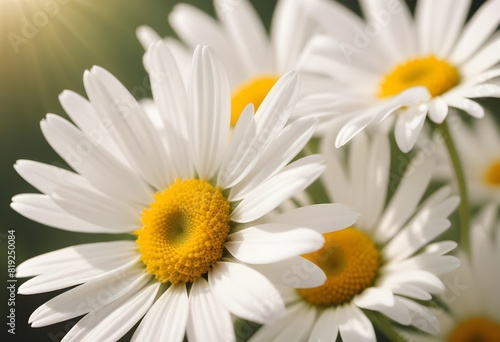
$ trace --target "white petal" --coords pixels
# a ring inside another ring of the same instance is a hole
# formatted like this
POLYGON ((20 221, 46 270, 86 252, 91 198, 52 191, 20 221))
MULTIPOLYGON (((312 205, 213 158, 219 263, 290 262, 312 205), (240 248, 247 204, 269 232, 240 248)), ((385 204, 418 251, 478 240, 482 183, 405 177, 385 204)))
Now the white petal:
POLYGON ((471 19, 467 22, 457 43, 450 56, 450 61, 456 65, 460 65, 476 52, 477 50, 497 28, 500 21, 500 3, 497 1, 487 1, 479 8, 471 19))
POLYGON ((113 128, 110 134, 130 164, 148 183, 159 189, 163 189, 169 184, 170 178, 165 170, 169 170, 169 162, 157 130, 129 91, 110 73, 102 68, 94 66, 91 71, 84 74, 84 83, 86 91, 92 104, 100 116, 109 119, 113 128))
MULTIPOLYGON (((373 227, 378 222, 386 201, 386 195, 388 187, 387 184, 389 177, 390 157, 390 148, 388 136, 383 133, 379 133, 372 139, 370 149, 368 153, 366 169, 362 170, 364 181, 364 189, 359 190, 358 195, 362 196, 356 200, 365 202, 361 210, 359 209, 362 214, 358 222, 360 227, 373 227)), ((353 166, 356 168, 359 166, 353 166)))
POLYGON ((353 65, 357 65, 366 69, 381 72, 387 67, 386 63, 380 63, 380 61, 386 61, 390 56, 378 40, 374 40, 360 34, 366 27, 365 22, 357 15, 339 3, 331 1, 317 0, 315 1, 308 1, 308 9, 313 17, 320 26, 321 31, 325 32, 337 42, 345 42, 342 46, 345 51, 351 49, 357 52, 364 52, 362 53, 345 53, 344 60, 353 65))
POLYGON ((484 71, 495 65, 500 59, 498 52, 500 48, 500 37, 496 37, 492 42, 490 42, 482 48, 460 68, 461 74, 465 77, 471 76, 479 74, 484 71))
POLYGON ((187 327, 187 336, 189 341, 207 341, 211 342, 226 341, 230 342, 235 340, 235 335, 230 314, 224 307, 222 303, 218 301, 209 285, 205 279, 200 277, 192 285, 189 296, 189 315, 187 327))
POLYGON ((145 287, 129 297, 125 296, 98 310, 90 313, 80 320, 65 336, 62 342, 65 342, 84 339, 90 341, 101 341, 105 340, 114 341, 118 340, 136 324, 147 311, 152 304, 160 286, 158 281, 153 284, 145 287))
POLYGON ((265 276, 247 266, 232 262, 217 262, 208 274, 208 280, 212 293, 223 306, 233 314, 244 319, 262 324, 271 322, 277 319, 285 310, 284 302, 279 292, 265 276))
POLYGON ((415 144, 425 122, 427 111, 427 106, 424 105, 411 107, 399 113, 396 123, 395 130, 395 136, 398 146, 402 152, 406 153, 410 151, 415 144))
POLYGON ((251 161, 255 156, 248 152, 248 144, 255 139, 257 132, 257 128, 254 116, 254 107, 252 103, 249 103, 242 112, 231 135, 231 139, 226 149, 224 157, 219 170, 217 181, 217 185, 225 189, 235 184, 242 179, 241 174, 245 171, 245 176, 251 171, 248 166, 251 161))
POLYGON ((50 194, 57 188, 70 184, 75 184, 89 188, 93 188, 87 179, 75 173, 55 166, 28 160, 18 160, 14 166, 15 169, 24 179, 38 190, 46 194, 50 194))
POLYGON ((390 306, 394 304, 394 297, 391 291, 387 289, 374 287, 366 288, 362 293, 358 295, 353 299, 353 303, 359 307, 369 309, 371 309, 380 305, 385 306, 390 306))
POLYGON ((406 284, 403 285, 398 287, 399 286, 391 286, 391 290, 394 294, 398 294, 402 296, 408 297, 414 299, 427 301, 432 299, 432 295, 418 287, 406 284))
POLYGON ((223 24, 226 31, 231 38, 232 48, 236 50, 246 70, 249 75, 261 74, 272 70, 272 57, 269 42, 265 28, 254 8, 245 0, 241 0, 237 2, 230 4, 228 9, 228 3, 226 0, 215 0, 214 3, 217 14, 223 24))
POLYGON ((484 83, 468 88, 464 88, 463 92, 459 93, 459 95, 470 98, 493 97, 500 97, 500 86, 496 84, 492 83, 484 83))
POLYGON ((127 228, 121 227, 117 229, 99 226, 71 215, 55 204, 48 196, 39 194, 20 194, 12 198, 11 208, 20 214, 32 220, 52 227, 69 231, 89 233, 117 233, 130 232, 127 228))
POLYGON ((304 341, 309 334, 314 323, 315 314, 315 310, 300 302, 287 308, 286 312, 276 321, 270 324, 263 325, 250 339, 251 342, 267 342, 271 341, 276 342, 297 342, 304 341))
POLYGON ((336 138, 335 143, 335 148, 340 148, 348 142, 354 137, 366 128, 369 124, 373 122, 375 112, 372 110, 362 114, 360 113, 353 113, 354 118, 348 121, 340 130, 336 138))
POLYGON ((351 191, 350 182, 347 177, 344 162, 345 149, 339 149, 334 146, 334 142, 335 134, 328 134, 322 139, 319 152, 324 156, 327 168, 321 177, 326 192, 331 202, 337 202, 346 204, 351 206, 356 204, 354 200, 354 197, 351 191))
MULTIPOLYGON (((417 3, 415 10, 415 16, 416 30, 419 46, 419 52, 424 55, 432 52, 432 38, 434 19, 434 11, 433 11, 435 3, 431 0, 422 0, 417 3)), ((440 12, 439 15, 443 15, 440 12)))
POLYGON ((324 239, 321 234, 311 229, 305 228, 299 228, 295 225, 278 224, 268 223, 249 228, 243 229, 228 236, 228 241, 225 245, 226 249, 237 259, 247 263, 256 264, 264 264, 282 261, 291 257, 315 251, 322 247, 324 243, 324 239), (257 249, 260 253, 256 253, 257 249))
POLYGON ((199 177, 205 179, 211 179, 218 169, 223 157, 223 152, 229 136, 230 114, 230 91, 227 76, 218 58, 205 46, 198 46, 194 53, 193 60, 193 67, 190 79, 188 109, 190 117, 190 143, 193 159, 199 177))
POLYGON ((409 217, 414 214, 415 209, 430 181, 434 167, 434 158, 427 157, 422 153, 414 157, 414 158, 408 167, 396 191, 386 209, 376 230, 376 240, 382 242, 386 241, 396 233, 403 225, 409 217))
POLYGON ((138 268, 136 269, 111 275, 106 278, 84 284, 74 288, 48 301, 33 312, 29 319, 33 327, 40 327, 49 325, 80 316, 89 312, 98 310, 123 296, 127 297, 144 287, 151 278, 151 275, 145 273, 143 269, 138 268))
POLYGON ((294 194, 303 190, 309 186, 312 182, 318 178, 325 168, 322 157, 315 155, 309 155, 290 164, 279 173, 264 182, 247 194, 246 198, 241 201, 231 214, 231 220, 235 222, 246 223, 259 218, 268 213, 294 194))
POLYGON ((410 285, 418 287, 430 293, 437 294, 442 292, 445 288, 442 281, 438 277, 434 275, 429 272, 418 270, 411 270, 409 271, 396 273, 383 276, 379 281, 380 286, 389 287, 394 286, 398 287, 401 286, 410 285))
MULTIPOLYGON (((349 148, 349 152, 347 156, 347 166, 350 184, 350 190, 353 196, 353 207, 362 214, 366 211, 366 207, 369 206, 366 202, 366 180, 367 182, 366 170, 368 161, 369 143, 370 143, 366 134, 360 134, 353 139, 349 148)), ((361 222, 363 220, 361 216, 361 222)))
POLYGON ((137 205, 133 205, 109 198, 99 193, 77 186, 68 186, 58 190, 50 195, 55 204, 70 214, 82 220, 117 231, 123 231, 130 232, 140 227, 140 213, 143 208, 137 205))
POLYGON ((146 204, 152 200, 151 191, 143 181, 127 167, 105 150, 99 146, 68 122, 60 117, 49 114, 41 123, 41 129, 46 139, 53 149, 75 170, 89 181, 96 189, 114 196, 136 202, 146 204))
MULTIPOLYGON (((352 61, 352 56, 346 48, 344 44, 340 45, 329 36, 319 35, 313 36, 305 47, 298 65, 297 69, 306 75, 317 75, 326 76, 332 80, 328 85, 333 89, 344 90, 346 86, 349 90, 364 94, 371 93, 378 84, 380 76, 371 70, 370 66, 365 67, 364 63, 356 63, 352 61), (355 82, 362 79, 364 82, 355 82)), ((315 85, 318 89, 322 89, 323 85, 320 83, 315 85)), ((309 94, 312 89, 305 89, 309 94)), ((370 49, 370 52, 366 51, 367 54, 375 49, 370 49)), ((361 51, 354 48, 355 52, 361 51)))
MULTIPOLYGON (((465 22, 471 4, 471 0, 459 1, 450 0, 446 1, 440 1, 442 7, 434 11, 437 18, 439 19, 434 21, 438 27, 442 26, 442 31, 441 40, 436 42, 434 51, 438 51, 436 56, 444 58, 448 57, 450 51, 454 46, 465 22), (439 23, 445 21, 448 25, 440 25, 439 23), (442 18, 446 15, 446 19, 442 18)), ((436 6, 437 2, 432 2, 436 6)))
POLYGON ((168 21, 179 37, 189 46, 193 49, 199 44, 205 44, 214 49, 221 58, 231 80, 232 86, 236 86, 239 82, 249 76, 242 71, 244 70, 239 58, 235 54, 228 36, 221 25, 211 16, 191 5, 181 3, 176 5, 168 16, 168 21))
POLYGON ((372 323, 360 309, 353 305, 348 304, 339 309, 338 315, 339 319, 339 330, 341 338, 345 342, 370 341, 376 342, 376 339, 374 329, 372 323))
POLYGON ((175 285, 171 285, 167 290, 154 304, 148 311, 132 337, 132 341, 175 341, 182 342, 185 334, 189 310, 189 305, 187 292, 185 283, 175 285))
POLYGON ((295 69, 300 56, 303 51, 305 45, 313 34, 316 28, 313 19, 309 16, 304 14, 306 10, 306 3, 302 1, 288 0, 283 1, 278 1, 274 10, 271 25, 270 32, 277 71, 280 73, 295 69))
POLYGON ((392 272, 398 272, 415 269, 425 270, 439 276, 450 272, 456 269, 460 266, 460 260, 456 257, 447 255, 441 256, 422 254, 418 255, 400 262, 394 263, 386 266, 383 271, 392 272))
POLYGON ((265 151, 253 170, 241 181, 231 189, 231 194, 230 201, 239 200, 245 197, 247 193, 257 186, 263 181, 274 175, 278 172, 296 156, 300 152, 310 139, 316 127, 317 121, 311 117, 306 117, 297 120, 285 127, 269 147, 265 151))
POLYGON ((165 43, 158 43, 151 48, 148 52, 150 55, 150 66, 148 71, 150 76, 153 95, 156 105, 163 123, 166 128, 165 140, 168 145, 173 163, 172 167, 177 171, 175 176, 185 178, 192 178, 194 174, 194 168, 189 151, 188 132, 187 93, 182 84, 182 77, 180 73, 175 60, 165 43))
POLYGON ((317 319, 309 338, 309 342, 322 341, 326 341, 330 340, 335 341, 337 338, 339 327, 339 323, 338 310, 332 309, 325 309, 320 315, 317 319))
POLYGON ((278 216, 272 218, 272 222, 305 227, 313 229, 322 234, 334 231, 348 227, 354 224, 359 216, 359 214, 354 211, 349 207, 343 204, 335 203, 331 203, 329 204, 321 204, 311 205, 294 209, 278 216))
POLYGON ((310 288, 317 287, 324 284, 326 277, 323 271, 314 263, 300 256, 296 256, 279 262, 267 264, 253 264, 251 267, 266 276, 273 284, 295 288, 310 288))
POLYGON ((89 101, 78 94, 68 90, 64 90, 59 96, 59 100, 61 105, 68 115, 85 134, 96 144, 101 146, 122 162, 126 162, 125 158, 120 150, 113 140, 110 133, 113 129, 111 121, 108 118, 99 116, 89 101))
POLYGON ((233 156, 227 159, 221 168, 222 179, 220 174, 217 183, 226 188, 230 187, 237 183, 250 172, 253 167, 255 166, 265 150, 274 140, 284 127, 297 101, 299 92, 298 76, 294 71, 290 71, 279 79, 270 91, 259 107, 255 115, 255 121, 256 125, 254 135, 252 129, 240 142, 233 156), (239 173, 229 171, 230 168, 239 170, 239 173))
POLYGON ((401 0, 388 2, 384 0, 365 0, 360 2, 367 25, 365 29, 365 33, 368 29, 368 23, 375 23, 380 24, 377 39, 380 39, 386 49, 398 59, 405 59, 416 54, 417 51, 416 40, 411 14, 405 2, 401 0))
POLYGON ((457 243, 453 241, 441 241, 439 242, 433 243, 427 246, 424 250, 424 252, 428 255, 443 255, 453 250, 457 247, 457 243))
POLYGON ((434 122, 438 124, 442 123, 446 117, 448 113, 448 106, 446 102, 442 97, 438 96, 436 96, 430 101, 429 106, 429 118, 434 122))
POLYGON ((372 287, 365 290, 361 294, 354 298, 353 303, 359 307, 370 310, 379 311, 397 322, 404 325, 409 325, 411 321, 411 318, 408 310, 402 305, 396 305, 392 291, 382 288, 376 288, 372 287))
POLYGON ((136 35, 144 50, 147 50, 152 44, 162 40, 162 39, 156 31, 150 27, 145 25, 140 25, 136 30, 136 35))
POLYGON ((464 98, 451 98, 446 100, 449 106, 458 108, 462 110, 471 116, 475 118, 482 118, 484 115, 484 110, 482 106, 475 102, 471 100, 464 98))
MULTIPOLYGON (((418 215, 405 227, 402 229, 400 233, 395 236, 384 249, 384 255, 393 260, 400 260, 409 256, 441 234, 451 226, 450 222, 446 219, 430 219, 424 215, 418 215)), ((458 203, 458 198, 450 198, 455 207, 458 203)))
POLYGON ((86 259, 92 262, 99 263, 94 260, 100 260, 99 258, 111 259, 122 256, 133 256, 137 255, 136 251, 137 245, 132 241, 115 241, 111 242, 104 242, 85 244, 68 247, 36 256, 18 265, 16 271, 16 277, 29 277, 46 273, 52 273, 63 269, 70 268, 72 263, 77 264, 86 259))
POLYGON ((439 322, 435 315, 427 308, 411 300, 407 299, 403 297, 395 296, 395 300, 399 303, 407 307, 411 312, 412 320, 411 324, 421 330, 434 335, 439 332, 439 322))
POLYGON ((29 276, 38 274, 42 274, 27 281, 19 287, 19 293, 28 294, 46 292, 56 290, 86 282, 105 278, 114 273, 123 271, 136 265, 139 258, 134 241, 128 242, 121 241, 110 243, 96 243, 71 247, 38 256, 27 261, 18 266, 17 273, 19 277, 29 276), (128 250, 132 245, 134 250, 128 250))
POLYGON ((427 88, 420 86, 416 86, 407 89, 399 93, 395 96, 391 98, 378 108, 378 113, 375 115, 374 120, 377 124, 381 122, 397 109, 401 107, 408 107, 420 105, 424 102, 429 100, 431 96, 427 88))

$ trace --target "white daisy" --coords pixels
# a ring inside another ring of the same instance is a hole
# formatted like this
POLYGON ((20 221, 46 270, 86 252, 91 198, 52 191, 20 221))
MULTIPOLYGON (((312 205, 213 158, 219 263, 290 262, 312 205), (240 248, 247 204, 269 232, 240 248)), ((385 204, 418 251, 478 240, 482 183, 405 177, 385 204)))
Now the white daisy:
POLYGON ((297 74, 289 73, 279 79, 254 116, 252 105, 246 108, 228 141, 230 113, 229 85, 220 61, 205 47, 197 48, 194 55, 189 91, 185 92, 179 71, 166 46, 159 42, 151 47, 151 75, 154 98, 165 128, 162 134, 157 131, 132 96, 118 80, 102 68, 96 67, 84 74, 84 85, 90 101, 67 90, 60 95, 61 103, 78 128, 59 116, 49 114, 41 124, 43 134, 51 146, 77 173, 32 161, 19 161, 15 167, 22 177, 44 194, 24 194, 13 197, 12 208, 25 216, 44 224, 65 230, 93 233, 130 233, 130 240, 77 245, 35 257, 18 266, 18 277, 36 276, 20 286, 19 292, 23 294, 46 292, 80 285, 56 297, 40 307, 29 318, 33 326, 43 326, 85 315, 68 333, 62 341, 87 340, 94 341, 117 340, 144 317, 134 335, 136 341, 182 341, 186 332, 190 341, 230 341, 235 339, 230 313, 249 320, 262 323, 276 318, 284 311, 284 302, 270 280, 278 270, 306 264, 311 273, 299 286, 317 286, 325 281, 324 272, 298 255, 319 249, 324 241, 321 233, 350 226, 358 215, 344 205, 305 207, 278 217, 272 222, 251 224, 292 195, 308 186, 324 169, 322 157, 313 155, 299 159, 287 165, 309 140, 315 127, 314 119, 301 120, 285 126, 298 94, 297 74))
MULTIPOLYGON (((483 119, 474 121, 469 126, 457 120, 450 131, 457 146, 464 169, 464 173, 467 184, 470 200, 475 204, 483 204, 490 201, 500 204, 500 132, 494 119, 486 115, 483 119)), ((439 151, 439 156, 442 161, 436 172, 436 177, 440 179, 453 180, 453 171, 449 167, 448 156, 443 146, 439 151)))
POLYGON ((390 201, 385 205, 388 190, 394 186, 395 179, 389 176, 390 150, 387 135, 380 134, 371 141, 364 135, 358 136, 349 148, 347 167, 344 167, 344 149, 338 150, 333 147, 332 141, 325 141, 322 147, 328 167, 321 177, 331 201, 344 201, 362 213, 355 226, 339 231, 325 234, 326 242, 322 249, 304 256, 324 270, 327 276, 325 284, 317 288, 288 290, 286 314, 273 324, 265 325, 252 337, 252 341, 331 341, 339 334, 344 342, 357 341, 375 341, 375 333, 372 323, 363 310, 378 311, 397 323, 421 327, 418 322, 424 317, 429 324, 422 329, 433 333, 437 333, 436 319, 429 310, 416 301, 429 301, 432 295, 444 291, 444 286, 438 276, 458 267, 458 259, 445 254, 457 246, 455 242, 449 241, 429 243, 449 228, 450 223, 447 218, 457 206, 458 198, 450 195, 450 188, 442 188, 420 203, 422 197, 430 181, 434 162, 432 158, 416 157, 408 167, 390 201))
POLYGON ((448 310, 435 310, 441 326, 441 332, 436 336, 428 336, 417 334, 407 334, 411 341, 417 342, 422 341, 448 341, 452 342, 473 341, 493 342, 500 341, 500 269, 497 264, 500 259, 500 222, 497 218, 498 207, 494 205, 488 205, 477 215, 471 228, 471 256, 469 257, 460 250, 457 250, 462 266, 444 277, 446 289, 440 296, 443 303, 447 306, 448 310))
MULTIPOLYGON (((395 136, 398 146, 404 152, 411 150, 415 143, 427 116, 435 123, 443 123, 450 107, 458 108, 477 118, 483 117, 483 107, 469 98, 488 97, 500 97, 500 87, 498 81, 500 70, 496 65, 500 60, 500 36, 494 33, 500 22, 500 0, 486 1, 465 24, 471 0, 442 1, 422 0, 417 2, 414 18, 403 0, 360 0, 365 21, 333 0, 310 0, 308 8, 310 14, 317 22, 325 34, 313 40, 304 56, 301 70, 328 76, 330 80, 328 87, 304 101, 304 110, 297 109, 297 114, 322 113, 326 121, 341 127, 335 142, 337 147, 344 145, 354 136, 373 123, 379 123, 396 110, 395 136)), ((329 128, 326 123, 322 129, 329 128)))
MULTIPOLYGON (((275 9, 269 35, 255 10, 247 0, 214 0, 214 5, 218 20, 191 5, 185 4, 177 4, 169 15, 169 22, 184 44, 172 38, 166 38, 165 42, 170 46, 179 64, 187 66, 185 62, 196 44, 206 44, 216 51, 228 72, 231 87, 232 101, 232 126, 236 123, 237 118, 248 103, 253 103, 257 109, 265 96, 281 75, 292 69, 297 65, 304 47, 316 30, 316 26, 312 23, 311 19, 304 15, 306 2, 302 0, 280 0, 275 9)), ((148 26, 138 27, 137 36, 145 49, 153 42, 161 40, 160 36, 148 26)), ((304 81, 313 85, 320 80, 316 77, 311 77, 304 81)), ((148 62, 145 54, 145 65, 147 69, 148 62)), ((303 87, 304 90, 312 87, 303 87)))

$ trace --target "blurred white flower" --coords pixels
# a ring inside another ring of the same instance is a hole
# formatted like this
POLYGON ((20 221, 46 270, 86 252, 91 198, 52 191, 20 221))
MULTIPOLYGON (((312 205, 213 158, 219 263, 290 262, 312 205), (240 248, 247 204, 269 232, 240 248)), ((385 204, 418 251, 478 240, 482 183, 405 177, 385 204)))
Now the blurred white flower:
POLYGON ((333 0, 311 0, 308 7, 309 13, 321 26, 323 34, 313 39, 302 59, 301 71, 330 77, 329 83, 321 92, 310 95, 297 110, 298 115, 316 114, 323 117, 324 124, 319 130, 334 129, 339 131, 335 143, 337 147, 344 145, 357 134, 372 124, 381 122, 395 112, 395 135, 398 146, 405 153, 413 148, 427 116, 435 123, 441 123, 447 116, 449 107, 459 108, 475 118, 484 117, 483 108, 470 98, 491 97, 500 97, 500 87, 498 81, 500 70, 496 65, 500 60, 500 35, 494 34, 500 22, 500 0, 486 1, 466 23, 470 0, 444 1, 421 0, 417 2, 414 18, 403 0, 360 0, 365 21, 333 0))
MULTIPOLYGON (((252 102, 257 109, 270 89, 283 74, 296 68, 304 48, 318 28, 308 16, 304 15, 307 1, 301 0, 279 0, 275 9, 269 35, 255 10, 247 0, 214 0, 214 5, 218 20, 191 5, 185 4, 177 4, 169 15, 169 23, 181 39, 182 43, 170 37, 163 39, 169 45, 178 64, 184 68, 189 68, 191 51, 198 44, 208 45, 219 55, 228 73, 232 97, 232 117, 231 122, 233 126, 245 106, 252 102)), ((154 30, 146 26, 140 26, 137 31, 138 38, 146 50, 151 43, 162 39, 154 30)), ((312 75, 301 79, 307 85, 301 88, 313 90, 321 83, 323 78, 312 75)), ((145 67, 148 68, 147 52, 144 58, 145 67)))
POLYGON ((433 342, 448 341, 452 342, 465 341, 479 341, 492 342, 500 340, 500 268, 497 263, 500 259, 500 220, 498 220, 498 205, 491 204, 482 208, 475 218, 470 231, 471 251, 470 257, 458 248, 456 252, 461 262, 460 268, 443 277, 446 289, 440 296, 441 301, 447 306, 448 310, 433 309, 439 321, 441 327, 440 334, 433 336, 414 334, 406 334, 410 341, 419 342, 433 342))

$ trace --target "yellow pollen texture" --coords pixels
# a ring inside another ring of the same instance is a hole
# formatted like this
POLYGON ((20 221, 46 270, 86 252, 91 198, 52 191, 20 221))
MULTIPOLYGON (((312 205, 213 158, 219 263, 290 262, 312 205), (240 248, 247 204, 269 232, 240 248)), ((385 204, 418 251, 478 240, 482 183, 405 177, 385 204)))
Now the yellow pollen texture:
POLYGON ((327 277, 326 283, 319 287, 307 289, 297 289, 298 293, 309 303, 318 306, 336 306, 351 301, 354 296, 360 293, 372 284, 379 268, 380 263, 378 250, 370 238, 360 231, 354 228, 348 228, 342 230, 325 234, 324 235, 326 241, 322 249, 312 253, 304 255, 304 257, 319 266, 325 273, 327 277))
POLYGON ((459 83, 459 75, 455 67, 444 61, 432 56, 409 60, 397 66, 384 77, 380 85, 378 97, 382 98, 396 95, 405 90, 411 87, 418 86, 425 86, 433 97, 443 94, 455 86, 459 83))
POLYGON ((177 179, 170 187, 154 196, 154 202, 141 213, 142 228, 134 232, 137 236, 137 244, 147 271, 155 276, 158 281, 175 284, 181 282, 191 282, 208 272, 211 266, 222 257, 225 241, 230 229, 230 205, 219 189, 213 186, 204 180, 195 179, 181 180, 177 179))
POLYGON ((448 342, 496 342, 500 341, 500 324, 485 318, 470 318, 463 321, 457 325, 448 337, 448 342))
POLYGON ((491 164, 487 169, 485 173, 485 179, 484 179, 487 185, 495 187, 500 187, 500 159, 491 164))
POLYGON ((265 75, 257 78, 253 78, 242 84, 232 92, 231 115, 231 126, 234 127, 238 120, 241 113, 249 103, 253 103, 255 110, 257 110, 271 89, 278 80, 279 76, 269 75, 265 75))

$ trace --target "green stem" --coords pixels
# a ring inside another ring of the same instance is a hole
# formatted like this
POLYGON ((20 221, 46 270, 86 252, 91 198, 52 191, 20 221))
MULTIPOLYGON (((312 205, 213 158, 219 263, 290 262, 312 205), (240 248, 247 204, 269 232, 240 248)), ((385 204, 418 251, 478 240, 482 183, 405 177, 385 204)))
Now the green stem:
POLYGON ((456 178, 460 199, 459 209, 460 229, 459 242, 464 251, 469 252, 469 238, 470 216, 470 211, 468 193, 462 165, 456 146, 450 133, 446 119, 444 122, 435 126, 441 135, 446 146, 456 178))

